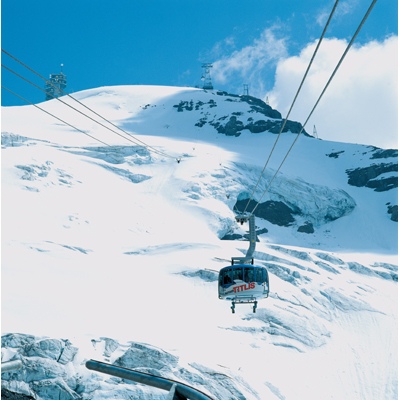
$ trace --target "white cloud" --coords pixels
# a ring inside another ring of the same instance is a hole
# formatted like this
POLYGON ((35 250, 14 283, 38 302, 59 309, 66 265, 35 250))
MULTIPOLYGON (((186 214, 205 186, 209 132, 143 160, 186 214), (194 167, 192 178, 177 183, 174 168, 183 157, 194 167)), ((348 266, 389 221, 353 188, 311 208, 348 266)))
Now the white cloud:
POLYGON ((351 13, 355 10, 359 3, 359 0, 350 0, 346 1, 343 1, 338 4, 337 9, 335 15, 336 18, 339 18, 347 14, 351 13))
MULTIPOLYGON (((339 2, 337 6, 334 14, 332 19, 340 19, 347 14, 353 13, 359 3, 359 0, 350 0, 346 1, 339 2)), ((319 26, 325 26, 326 23, 331 12, 331 6, 327 7, 324 7, 322 11, 316 16, 316 21, 319 26)))
POLYGON ((271 63, 276 64, 277 61, 283 57, 287 57, 287 52, 286 39, 282 38, 280 39, 275 36, 274 31, 275 28, 269 28, 264 30, 259 39, 254 40, 252 44, 241 49, 235 51, 228 56, 224 56, 213 64, 212 78, 215 83, 224 84, 234 76, 238 76, 247 83, 256 87, 262 84, 262 77, 265 72, 266 64, 271 63))
MULTIPOLYGON (((398 102, 397 83, 398 63, 397 54, 398 36, 392 36, 382 42, 372 41, 362 46, 354 47, 350 50, 306 127, 307 132, 311 133, 315 124, 319 137, 328 140, 365 144, 386 148, 398 148, 398 102)), ((322 44, 289 119, 304 123, 334 69, 348 44, 345 40, 326 39, 322 44)), ((285 116, 288 111, 316 45, 316 42, 307 45, 298 56, 285 58, 278 63, 276 71, 274 88, 268 94, 270 104, 285 116)))

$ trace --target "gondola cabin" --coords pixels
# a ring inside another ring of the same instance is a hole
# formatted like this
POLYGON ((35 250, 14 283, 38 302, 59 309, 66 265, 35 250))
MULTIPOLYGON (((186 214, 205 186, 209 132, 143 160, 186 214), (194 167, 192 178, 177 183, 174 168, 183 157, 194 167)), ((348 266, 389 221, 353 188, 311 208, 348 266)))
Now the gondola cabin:
POLYGON ((269 292, 269 279, 267 269, 264 267, 256 266, 252 264, 234 264, 232 261, 232 265, 221 269, 219 273, 218 286, 218 294, 220 299, 228 300, 232 302, 232 312, 235 313, 235 304, 240 303, 254 303, 253 312, 256 312, 257 302, 258 299, 268 298, 269 292))

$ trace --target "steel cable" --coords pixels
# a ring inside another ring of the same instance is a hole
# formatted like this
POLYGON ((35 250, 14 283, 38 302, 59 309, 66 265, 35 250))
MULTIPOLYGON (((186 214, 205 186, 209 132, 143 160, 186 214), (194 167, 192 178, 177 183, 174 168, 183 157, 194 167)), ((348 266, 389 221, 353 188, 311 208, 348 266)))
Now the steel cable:
MULTIPOLYGON (((133 140, 124 136, 108 127, 79 110, 67 103, 63 101, 59 98, 50 93, 48 93, 51 96, 55 99, 74 110, 88 118, 101 126, 123 138, 141 147, 144 147, 133 140)), ((17 73, 9 68, 2 64, 1 65, 1 66, 32 85, 42 91, 46 93, 46 91, 27 79, 17 73)), ((163 153, 156 150, 153 150, 158 154, 163 155, 163 153)))
MULTIPOLYGON (((0 50, 16 61, 35 74, 45 81, 46 83, 50 83, 53 87, 55 87, 63 93, 90 111, 110 124, 123 132, 128 135, 134 138, 137 142, 142 143, 142 147, 145 147, 152 150, 152 151, 164 156, 170 158, 177 160, 181 158, 174 157, 166 153, 160 151, 148 145, 144 142, 138 139, 131 134, 125 131, 121 128, 105 118, 72 96, 56 86, 51 82, 32 69, 12 55, 3 49, 0 50)), ((127 140, 127 138, 121 135, 119 135, 127 140)), ((89 118, 86 114, 82 113, 89 118)), ((116 131, 111 131, 114 132, 116 131)))
POLYGON ((335 10, 339 1, 340 0, 336 0, 336 1, 327 22, 311 59, 305 73, 292 103, 282 126, 272 149, 255 187, 241 216, 243 216, 247 209, 251 201, 263 175, 277 144, 278 141, 285 126, 289 116, 296 101, 300 91, 307 76, 314 59, 317 53, 324 36, 332 18, 335 10))
POLYGON ((306 125, 317 106, 336 73, 356 38, 358 34, 370 13, 375 4, 377 0, 373 0, 368 10, 355 33, 352 38, 347 47, 325 86, 318 99, 302 127, 301 131, 299 132, 283 160, 267 187, 260 199, 257 203, 253 210, 251 211, 250 215, 252 215, 260 203, 262 199, 268 190, 278 173, 300 135, 303 131, 306 125))
POLYGON ((1 87, 11 93, 30 104, 42 111, 50 115, 65 124, 80 132, 81 132, 95 140, 107 146, 112 147, 112 146, 106 143, 83 131, 64 121, 58 117, 38 106, 27 100, 21 96, 1 85, 1 87))

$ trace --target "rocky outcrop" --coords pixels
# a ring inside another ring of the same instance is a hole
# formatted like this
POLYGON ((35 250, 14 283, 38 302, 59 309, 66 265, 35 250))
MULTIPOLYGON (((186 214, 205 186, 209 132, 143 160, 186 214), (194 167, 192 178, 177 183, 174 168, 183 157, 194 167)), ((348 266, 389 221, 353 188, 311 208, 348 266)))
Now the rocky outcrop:
POLYGON ((35 400, 34 397, 27 395, 19 393, 16 393, 6 389, 1 388, 1 399, 8 400, 35 400))
POLYGON ((282 130, 283 122, 282 115, 278 111, 273 109, 262 100, 251 96, 242 96, 226 93, 228 92, 217 91, 216 95, 225 97, 225 101, 236 103, 246 103, 250 106, 247 111, 232 111, 230 114, 221 116, 217 120, 212 119, 208 110, 219 105, 215 100, 211 99, 208 102, 198 101, 196 103, 192 100, 188 101, 181 101, 173 106, 178 112, 191 111, 199 111, 203 116, 194 125, 198 127, 203 127, 207 123, 214 127, 218 133, 236 137, 240 136, 241 132, 246 129, 253 133, 271 132, 277 134, 281 131, 286 132, 298 133, 301 132, 307 136, 309 136, 304 129, 302 132, 302 125, 298 122, 287 120, 282 130))
POLYGON ((360 187, 366 187, 374 189, 374 191, 380 192, 387 191, 394 188, 398 188, 398 180, 397 176, 383 177, 381 179, 377 179, 384 173, 393 172, 397 173, 398 169, 398 164, 392 163, 383 163, 379 164, 374 164, 364 168, 359 168, 351 170, 346 170, 348 177, 348 184, 353 186, 360 187))
MULTIPOLYGON (((267 202, 260 203, 254 212, 255 216, 266 220, 276 225, 283 226, 290 226, 295 220, 293 216, 300 213, 297 211, 293 210, 284 203, 280 201, 265 201, 267 202)), ((240 212, 243 212, 245 209, 249 199, 242 200, 238 200, 233 208, 236 209, 240 212)), ((248 206, 248 210, 253 210, 257 203, 255 200, 251 200, 248 206)))
MULTIPOLYGON (((230 116, 229 121, 225 123, 217 122, 209 122, 210 125, 214 126, 217 131, 228 136, 239 136, 244 129, 248 129, 251 133, 261 133, 266 131, 277 134, 281 131, 283 120, 258 120, 254 123, 252 118, 248 120, 249 121, 246 125, 235 116, 230 116)), ((287 132, 298 133, 302 130, 302 126, 299 122, 287 121, 282 131, 283 132, 287 132)))
MULTIPOLYGON (((294 179, 283 176, 277 176, 268 193, 269 200, 260 203, 254 211, 255 216, 266 220, 275 225, 288 227, 293 225, 302 226, 307 222, 312 225, 313 229, 320 226, 343 217, 352 212, 356 206, 354 199, 346 192, 340 189, 332 189, 328 187, 308 183, 299 179, 294 179)), ((252 212, 257 203, 257 199, 252 199, 247 207, 250 194, 246 192, 243 192, 238 195, 236 204, 233 206, 233 210, 244 211, 245 207, 247 212, 252 212)), ((266 173, 264 185, 267 185, 270 179, 266 173)), ((311 231, 311 226, 307 226, 307 231, 311 231)), ((306 229, 304 226, 300 231, 306 229)), ((247 168, 243 166, 244 171, 247 168)))
POLYGON ((299 227, 297 231, 301 233, 305 233, 310 234, 314 233, 314 228, 312 223, 308 222, 305 223, 305 224, 299 227))
POLYGON ((376 148, 370 158, 373 159, 392 158, 397 158, 398 156, 398 150, 394 149, 389 149, 383 150, 385 149, 380 149, 376 148))
POLYGON ((398 205, 394 205, 396 206, 388 206, 388 210, 387 213, 391 215, 391 220, 397 222, 398 222, 398 205))
POLYGON ((281 113, 275 110, 260 99, 256 98, 252 96, 247 96, 245 95, 241 96, 233 94, 230 94, 224 91, 217 91, 216 94, 220 96, 225 96, 227 97, 226 101, 236 101, 245 102, 249 104, 251 108, 254 112, 258 112, 264 115, 269 118, 278 119, 282 119, 281 113))
MULTIPOLYGON (((248 234, 243 235, 234 233, 233 232, 229 232, 222 237, 221 240, 245 240, 249 241, 250 239, 250 235, 248 234)), ((262 229, 256 230, 256 242, 260 242, 258 235, 265 234, 263 233, 268 233, 268 229, 264 228, 262 229)))
POLYGON ((339 151, 337 152, 333 152, 329 154, 326 154, 327 157, 328 155, 328 157, 337 159, 340 156, 338 155, 344 153, 344 151, 339 151))

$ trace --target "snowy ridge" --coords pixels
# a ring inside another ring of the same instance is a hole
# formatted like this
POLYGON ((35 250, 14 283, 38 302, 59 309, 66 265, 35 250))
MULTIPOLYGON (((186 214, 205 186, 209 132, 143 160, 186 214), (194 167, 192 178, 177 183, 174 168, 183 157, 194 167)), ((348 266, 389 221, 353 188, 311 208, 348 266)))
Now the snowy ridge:
MULTIPOLYGON (((104 146, 91 138, 62 125, 31 106, 5 108, 2 112, 3 257, 2 362, 21 358, 25 368, 2 376, 2 387, 40 399, 165 398, 164 392, 90 372, 84 366, 85 360, 93 358, 176 379, 201 389, 217 399, 389 399, 397 397, 397 151, 364 146, 322 141, 302 134, 255 215, 259 241, 254 255, 256 263, 267 267, 270 275, 271 297, 260 302, 256 314, 244 305, 232 316, 228 303, 217 299, 217 278, 219 269, 229 264, 230 257, 246 254, 248 242, 223 238, 245 239, 247 226, 236 224, 233 210, 249 198, 276 138, 276 129, 282 121, 280 113, 262 105, 255 99, 186 88, 125 86, 77 92, 76 97, 147 144, 182 160, 167 158, 129 142, 83 118, 55 100, 39 105, 108 144, 104 146)), ((293 141, 297 124, 293 121, 288 132, 283 133, 254 198, 258 201, 293 141)))

